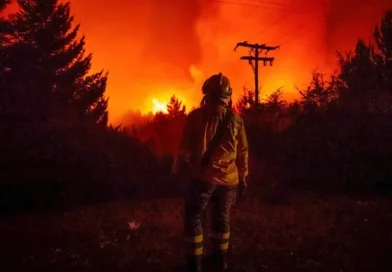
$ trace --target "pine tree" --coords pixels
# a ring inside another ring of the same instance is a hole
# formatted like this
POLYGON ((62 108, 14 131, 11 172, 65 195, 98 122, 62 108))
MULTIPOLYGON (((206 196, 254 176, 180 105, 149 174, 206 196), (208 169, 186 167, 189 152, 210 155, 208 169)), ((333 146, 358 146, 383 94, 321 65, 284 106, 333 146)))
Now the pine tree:
POLYGON ((269 95, 266 102, 265 103, 265 107, 267 112, 272 115, 279 115, 286 107, 286 101, 282 99, 283 92, 282 94, 281 87, 274 92, 269 95))
MULTIPOLYGON (((0 0, 0 49, 1 49, 0 53, 1 57, 4 53, 2 49, 3 49, 3 44, 5 40, 5 33, 4 33, 7 26, 7 22, 4 18, 2 12, 11 1, 12 0, 0 0)), ((0 60, 1 61, 1 58, 0 60)), ((0 62, 1 63, 3 62, 0 62)))
POLYGON ((4 18, 2 12, 11 1, 9 0, 0 0, 0 117, 3 119, 5 111, 3 110, 6 108, 6 104, 9 104, 9 98, 10 90, 8 90, 7 85, 6 76, 11 68, 7 64, 10 46, 9 45, 10 42, 7 33, 11 33, 9 22, 8 20, 4 18))
POLYGON ((374 33, 374 39, 375 41, 380 54, 385 64, 388 62, 392 62, 392 10, 388 11, 387 11, 381 21, 380 25, 376 26, 374 33))
POLYGON ((312 74, 312 79, 310 83, 306 89, 302 90, 298 89, 298 91, 301 96, 300 101, 304 108, 309 110, 318 108, 322 109, 326 109, 330 102, 336 99, 336 94, 335 79, 332 74, 330 81, 325 79, 325 75, 320 72, 315 70, 312 74))
POLYGON ((375 27, 372 43, 368 44, 362 40, 358 40, 354 53, 349 52, 344 54, 339 54, 339 64, 340 68, 339 81, 339 101, 341 108, 349 109, 356 112, 362 112, 377 108, 391 99, 387 93, 392 90, 392 11, 387 11, 383 17, 379 25, 375 27))
POLYGON ((362 40, 358 40, 354 53, 350 52, 343 54, 339 53, 338 55, 340 72, 339 77, 343 84, 344 89, 350 90, 359 93, 363 93, 368 92, 373 89, 377 85, 375 73, 374 52, 372 46, 367 44, 362 40))
POLYGON ((168 114, 169 116, 173 118, 183 116, 185 115, 185 111, 186 111, 185 105, 182 105, 182 102, 174 95, 173 95, 170 100, 167 106, 168 114))
POLYGON ((254 93, 252 90, 244 89, 243 92, 236 105, 236 108, 240 114, 244 114, 250 111, 254 105, 254 93))
POLYGON ((13 98, 9 100, 12 108, 27 109, 42 121, 51 122, 53 121, 62 125, 66 122, 72 125, 83 123, 95 123, 106 126, 107 122, 107 100, 104 95, 107 81, 107 74, 101 72, 93 74, 88 74, 91 67, 92 54, 85 54, 85 40, 84 36, 78 39, 79 24, 73 26, 74 17, 70 14, 70 3, 66 3, 55 0, 17 0, 21 11, 10 16, 9 22, 12 30, 6 33, 7 40, 13 43, 7 46, 10 50, 9 57, 6 63, 8 72, 7 81, 13 84, 6 87, 13 98))
POLYGON ((381 21, 380 25, 376 26, 374 33, 374 38, 376 46, 376 54, 375 58, 380 70, 381 74, 380 78, 381 78, 385 86, 392 92, 392 10, 387 11, 381 21))
POLYGON ((8 0, 0 0, 0 10, 1 12, 4 8, 5 10, 6 5, 10 3, 12 1, 8 0))

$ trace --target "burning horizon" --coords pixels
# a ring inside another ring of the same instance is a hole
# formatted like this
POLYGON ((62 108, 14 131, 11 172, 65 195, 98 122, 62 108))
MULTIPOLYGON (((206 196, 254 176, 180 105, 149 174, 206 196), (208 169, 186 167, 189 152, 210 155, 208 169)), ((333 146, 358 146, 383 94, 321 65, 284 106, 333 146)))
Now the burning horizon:
POLYGON ((172 95, 176 95, 189 109, 199 104, 201 99, 200 89, 204 80, 212 74, 221 72, 228 76, 233 86, 235 102, 242 93, 244 85, 253 89, 254 79, 252 69, 246 61, 239 60, 241 56, 249 54, 245 48, 239 48, 236 52, 232 51, 237 42, 263 43, 282 46, 279 50, 273 51, 268 55, 276 58, 274 66, 260 67, 259 78, 262 97, 283 86, 285 99, 291 99, 296 96, 295 86, 302 86, 308 83, 311 77, 311 71, 316 68, 328 74, 335 68, 336 50, 348 50, 354 47, 358 37, 369 41, 374 27, 380 20, 385 10, 392 7, 392 2, 385 0, 364 1, 348 0, 344 1, 334 0, 282 0, 278 1, 258 0, 137 0, 133 1, 121 0, 109 6, 109 1, 86 0, 82 1, 71 0, 71 10, 75 17, 75 23, 81 23, 80 34, 86 35, 87 51, 93 53, 93 71, 105 70, 109 72, 107 94, 109 98, 109 110, 110 122, 118 122, 124 113, 130 110, 139 110, 143 113, 161 111, 172 95))

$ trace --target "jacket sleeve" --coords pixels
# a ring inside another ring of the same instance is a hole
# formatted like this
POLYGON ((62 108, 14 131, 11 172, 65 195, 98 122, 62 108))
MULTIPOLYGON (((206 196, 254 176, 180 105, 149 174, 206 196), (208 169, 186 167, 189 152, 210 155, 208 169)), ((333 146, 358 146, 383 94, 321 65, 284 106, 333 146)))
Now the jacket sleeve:
POLYGON ((239 178, 240 182, 241 180, 245 180, 248 175, 248 143, 245 128, 244 122, 241 117, 241 123, 238 136, 237 153, 237 159, 236 159, 238 170, 239 178))
POLYGON ((179 174, 183 170, 188 167, 189 167, 191 154, 192 153, 193 139, 193 135, 192 114, 190 113, 187 117, 183 131, 178 151, 172 167, 172 174, 179 174))

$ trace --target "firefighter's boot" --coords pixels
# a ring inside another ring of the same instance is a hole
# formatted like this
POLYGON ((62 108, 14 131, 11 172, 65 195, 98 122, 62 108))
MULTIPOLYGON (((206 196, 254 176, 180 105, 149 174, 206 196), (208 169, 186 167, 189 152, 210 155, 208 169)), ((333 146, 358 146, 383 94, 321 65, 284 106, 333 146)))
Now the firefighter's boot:
POLYGON ((188 272, 201 272, 202 270, 202 256, 188 256, 187 264, 188 270, 188 272))

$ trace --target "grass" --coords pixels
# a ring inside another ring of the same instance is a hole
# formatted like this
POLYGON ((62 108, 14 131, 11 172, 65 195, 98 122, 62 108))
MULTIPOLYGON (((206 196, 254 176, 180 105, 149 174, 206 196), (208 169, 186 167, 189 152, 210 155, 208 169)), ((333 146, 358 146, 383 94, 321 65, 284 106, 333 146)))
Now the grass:
MULTIPOLYGON (((73 211, 20 215, 0 219, 0 271, 174 271, 183 264, 182 223, 182 201, 176 198, 146 201, 110 203, 81 208, 73 211)), ((314 195, 295 195, 290 203, 278 205, 269 204, 253 195, 232 209, 232 234, 230 254, 230 264, 234 267, 244 266, 250 271, 392 271, 390 259, 392 251, 392 207, 390 199, 357 199, 345 197, 321 197, 314 195)))

